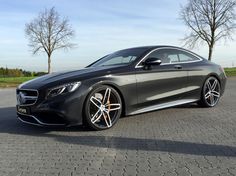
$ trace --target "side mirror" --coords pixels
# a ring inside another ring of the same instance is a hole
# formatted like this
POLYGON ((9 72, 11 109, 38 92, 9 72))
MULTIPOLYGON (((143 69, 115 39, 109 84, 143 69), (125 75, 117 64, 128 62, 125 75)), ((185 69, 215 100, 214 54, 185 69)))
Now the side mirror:
POLYGON ((144 65, 148 66, 155 65, 160 65, 162 63, 161 59, 152 57, 151 57, 147 59, 146 59, 144 63, 144 65))

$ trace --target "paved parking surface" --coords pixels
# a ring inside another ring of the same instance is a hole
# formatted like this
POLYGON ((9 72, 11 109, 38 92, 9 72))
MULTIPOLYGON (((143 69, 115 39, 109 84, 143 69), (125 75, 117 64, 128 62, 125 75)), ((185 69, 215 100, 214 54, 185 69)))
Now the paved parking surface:
POLYGON ((116 126, 110 130, 95 132, 81 127, 65 128, 42 128, 23 124, 16 119, 14 104, 15 100, 14 89, 10 89, 0 90, 0 175, 3 176, 55 176, 94 175, 118 175, 116 176, 127 175, 151 175, 155 176, 162 175, 204 175, 208 176, 217 175, 236 175, 236 78, 229 78, 226 91, 224 96, 217 107, 209 109, 201 108, 195 105, 184 106, 128 117, 120 119, 116 126))

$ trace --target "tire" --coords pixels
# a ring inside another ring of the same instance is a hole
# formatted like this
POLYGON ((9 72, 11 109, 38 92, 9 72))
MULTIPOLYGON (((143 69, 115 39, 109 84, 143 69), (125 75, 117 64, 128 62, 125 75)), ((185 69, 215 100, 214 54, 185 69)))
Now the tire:
POLYGON ((213 107, 217 105, 221 96, 220 91, 221 93, 221 89, 219 80, 215 77, 212 76, 208 78, 207 79, 204 83, 202 90, 201 96, 201 100, 197 103, 201 106, 206 107, 213 107))
POLYGON ((109 86, 103 85, 101 86, 96 88, 90 92, 85 102, 84 110, 86 123, 93 129, 96 130, 104 130, 113 127, 120 117, 121 116, 122 108, 122 102, 119 93, 113 88, 109 86))

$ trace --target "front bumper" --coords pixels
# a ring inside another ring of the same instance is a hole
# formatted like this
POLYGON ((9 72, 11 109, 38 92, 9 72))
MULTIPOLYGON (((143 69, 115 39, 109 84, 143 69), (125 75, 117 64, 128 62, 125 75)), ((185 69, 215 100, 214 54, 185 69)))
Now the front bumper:
POLYGON ((66 124, 64 123, 49 123, 41 121, 38 117, 32 115, 28 115, 17 112, 18 118, 18 119, 24 123, 31 124, 31 125, 44 126, 66 126, 66 124))
POLYGON ((58 96, 48 100, 44 98, 46 96, 41 96, 40 92, 36 103, 31 105, 17 105, 17 115, 19 120, 25 123, 34 125, 43 126, 68 126, 81 125, 82 123, 82 119, 83 103, 85 98, 86 97, 79 93, 81 91, 76 91, 70 94, 58 96))

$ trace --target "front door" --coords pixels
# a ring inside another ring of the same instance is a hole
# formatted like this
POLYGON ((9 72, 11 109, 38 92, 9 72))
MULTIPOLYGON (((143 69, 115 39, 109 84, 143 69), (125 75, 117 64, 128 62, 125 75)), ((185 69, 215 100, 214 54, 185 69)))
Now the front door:
POLYGON ((187 84, 187 71, 184 66, 178 63, 179 61, 178 50, 172 49, 158 49, 150 54, 146 59, 152 57, 158 58, 163 62, 159 65, 154 65, 149 67, 149 68, 142 66, 141 67, 142 63, 136 67, 137 92, 138 96, 138 109, 149 106, 167 103, 168 102, 173 102, 180 99, 185 93, 185 88, 187 84))

